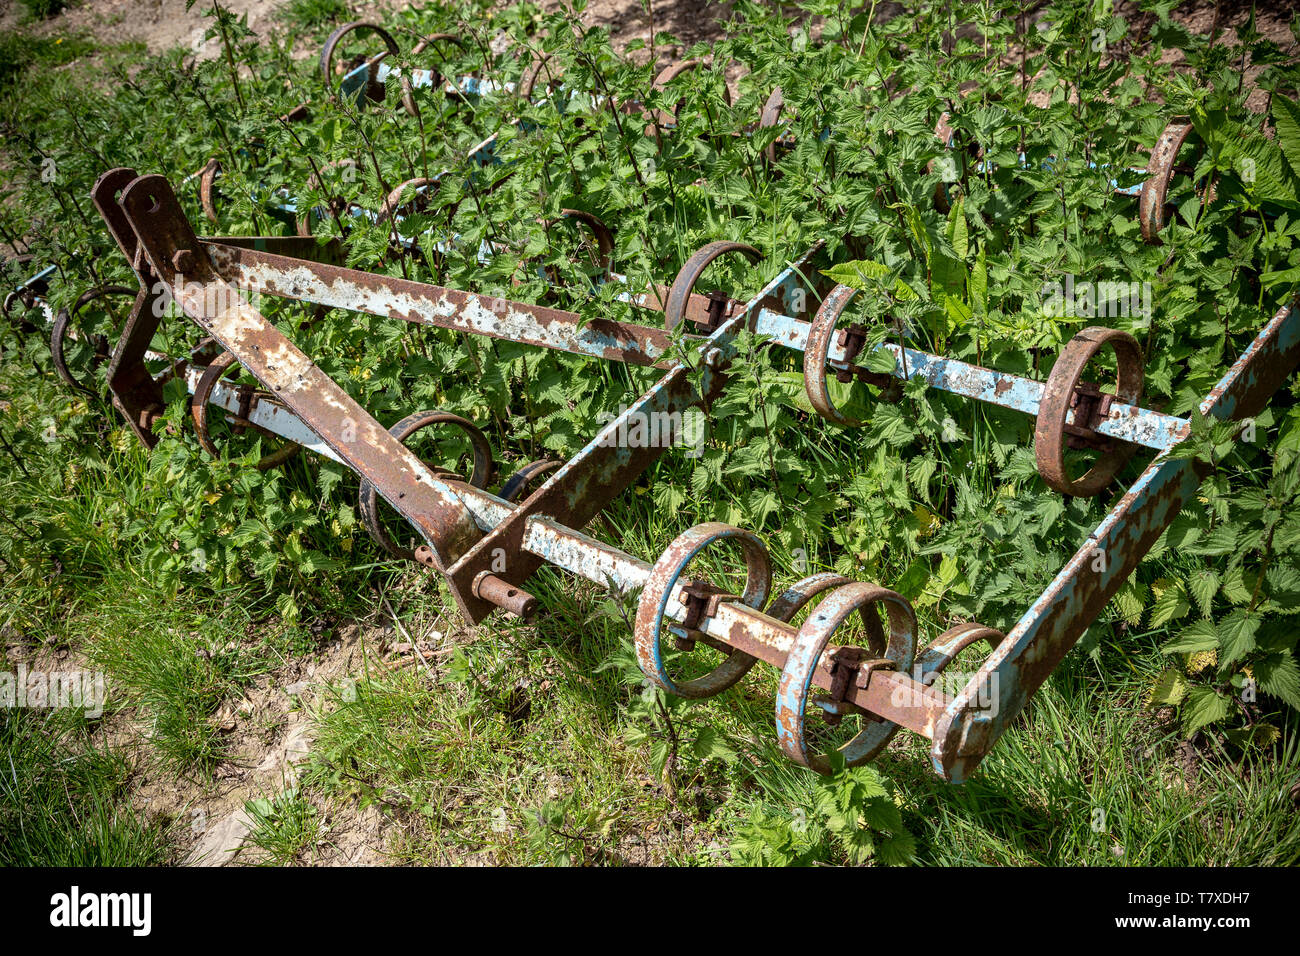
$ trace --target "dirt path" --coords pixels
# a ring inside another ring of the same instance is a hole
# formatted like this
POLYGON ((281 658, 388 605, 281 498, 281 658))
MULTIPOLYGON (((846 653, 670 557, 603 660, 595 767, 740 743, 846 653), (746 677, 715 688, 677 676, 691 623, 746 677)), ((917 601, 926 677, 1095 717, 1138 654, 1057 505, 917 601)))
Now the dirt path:
MULTIPOLYGON (((211 0, 199 0, 187 11, 186 0, 81 0, 49 20, 30 22, 25 8, 16 0, 0 0, 0 31, 22 29, 40 34, 83 33, 107 44, 141 42, 151 54, 182 46, 207 59, 219 54, 220 40, 203 38, 213 20, 204 13, 211 10, 211 0)), ((634 40, 649 40, 651 33, 673 33, 679 44, 655 51, 661 64, 681 56, 690 46, 722 37, 734 4, 707 0, 662 0, 643 8, 643 0, 591 0, 581 17, 586 25, 608 28, 615 48, 621 50, 634 40)), ((1180 6, 1170 16, 1196 34, 1207 35, 1216 29, 1220 42, 1230 45, 1237 43, 1239 29, 1249 22, 1252 4, 1195 0, 1180 6)), ((1255 5, 1256 27, 1262 36, 1285 50, 1297 46, 1289 25, 1300 13, 1300 0, 1267 0, 1255 5)), ((247 19, 249 27, 258 34, 285 27, 279 15, 291 0, 219 0, 224 8, 247 19)), ((1128 18, 1133 36, 1140 36, 1152 23, 1131 0, 1120 0, 1116 11, 1128 18)), ((390 0, 350 4, 352 18, 372 18, 405 4, 390 0)), ((877 6, 877 18, 884 21, 903 6, 886 1, 877 6)), ((544 10, 561 10, 570 5, 562 0, 541 0, 544 10)), ((295 53, 303 58, 316 55, 315 43, 303 44, 295 53)), ((1264 108, 1265 95, 1257 90, 1249 104, 1256 111, 1264 108)), ((1262 68, 1253 66, 1247 70, 1247 82, 1252 85, 1262 68)), ((1181 60, 1181 54, 1174 50, 1165 55, 1167 62, 1181 60)), ((644 48, 632 54, 639 61, 649 56, 644 48)))

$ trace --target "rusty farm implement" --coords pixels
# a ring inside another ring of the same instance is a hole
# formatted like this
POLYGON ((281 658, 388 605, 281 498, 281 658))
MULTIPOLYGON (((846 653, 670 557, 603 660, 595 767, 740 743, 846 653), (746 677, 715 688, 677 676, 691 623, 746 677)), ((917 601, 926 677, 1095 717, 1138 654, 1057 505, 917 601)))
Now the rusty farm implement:
MULTIPOLYGON (((759 251, 738 243, 711 243, 689 259, 668 289, 664 324, 703 327, 686 338, 692 361, 671 360, 669 331, 610 321, 582 322, 577 314, 348 269, 308 258, 314 248, 295 238, 199 239, 166 179, 119 168, 101 177, 93 199, 141 283, 108 374, 114 403, 147 443, 162 409, 161 390, 143 361, 168 297, 228 356, 255 376, 264 389, 252 395, 206 388, 204 395, 249 423, 342 462, 362 477, 363 514, 381 497, 416 529, 420 542, 409 557, 443 576, 465 619, 478 622, 499 608, 527 618, 538 608, 527 579, 545 563, 625 593, 639 590, 634 643, 645 675, 670 693, 705 698, 732 685, 760 660, 781 670, 774 722, 784 751, 801 764, 825 770, 826 756, 809 752, 806 726, 811 714, 862 715, 862 730, 842 748, 850 764, 872 758, 901 727, 929 738, 935 771, 951 781, 965 780, 1192 494, 1202 477, 1194 461, 1164 455, 1191 434, 1190 421, 1140 407, 1143 356, 1126 333, 1100 328, 1085 329, 1067 344, 1045 384, 888 343, 897 380, 921 376, 929 386, 1022 412, 1036 419, 1035 452, 1042 476, 1063 495, 1098 495, 1139 448, 1157 456, 1007 635, 973 624, 959 625, 922 646, 914 612, 903 597, 880 586, 822 573, 797 582, 771 601, 771 565, 761 540, 743 529, 708 523, 685 532, 652 564, 586 534, 581 529, 666 450, 661 446, 627 447, 609 439, 632 419, 706 405, 722 392, 742 329, 803 352, 808 397, 826 417, 845 423, 825 394, 826 375, 875 375, 860 364, 863 336, 835 326, 853 290, 834 288, 812 316, 787 314, 802 272, 793 263, 746 302, 693 290, 707 264, 727 253, 758 259, 759 251), (510 495, 487 492, 489 442, 472 424, 433 412, 415 414, 386 430, 248 302, 250 292, 663 369, 664 377, 529 494, 517 495, 526 476, 509 483, 510 495), (417 427, 448 421, 472 435, 478 463, 467 480, 421 462, 402 443, 417 427), (682 573, 693 556, 720 540, 738 542, 744 555, 747 583, 739 596, 682 573), (930 684, 959 652, 981 640, 993 647, 985 663, 954 696, 930 684), (687 681, 670 674, 665 649, 670 639, 687 649, 703 644, 724 656, 715 669, 687 681), (1115 350, 1119 374, 1110 393, 1081 382, 1086 363, 1105 346, 1115 350), (867 611, 867 646, 835 645, 833 635, 853 613, 867 611), (1100 456, 1084 476, 1070 477, 1063 460, 1067 444, 1098 447, 1100 456), (788 623, 798 610, 825 593, 801 626, 788 623)), ((1240 421, 1258 412, 1300 361, 1300 317, 1293 303, 1279 310, 1200 406, 1206 416, 1240 421)))
MULTIPOLYGON (((528 619, 540 609, 528 580, 547 565, 635 599, 636 657, 647 679, 671 694, 703 699, 733 686, 760 662, 780 672, 773 723, 783 752, 800 765, 826 772, 830 759, 809 741, 813 721, 857 721, 857 732, 839 750, 849 765, 871 760, 902 729, 928 738, 934 771, 953 783, 966 780, 1198 488, 1205 471, 1196 461, 1169 453, 1192 435, 1193 421, 1141 406, 1145 359, 1135 338, 1117 329, 1085 328, 1067 343, 1044 382, 876 339, 861 325, 841 323, 856 290, 819 284, 826 253, 816 246, 783 266, 752 297, 696 291, 708 267, 725 256, 760 262, 763 252, 746 242, 712 242, 690 256, 672 281, 624 300, 664 314, 659 328, 343 267, 337 245, 312 238, 312 214, 402 218, 407 205, 438 184, 429 175, 397 187, 378 212, 338 204, 303 215, 271 190, 264 198, 294 220, 299 236, 200 238, 167 178, 118 167, 101 175, 91 197, 139 284, 97 288, 55 319, 55 363, 64 379, 85 389, 63 359, 63 343, 79 309, 103 296, 134 297, 116 346, 98 341, 113 403, 146 446, 156 443, 166 379, 183 378, 202 445, 215 456, 209 409, 221 408, 230 423, 286 442, 258 464, 272 468, 303 448, 341 463, 359 476, 361 520, 386 552, 440 574, 465 620, 478 623, 499 609, 528 619), (1138 453, 1152 459, 1007 634, 972 622, 924 636, 910 602, 893 590, 826 571, 775 590, 768 549, 753 532, 715 522, 682 533, 652 562, 583 531, 675 443, 625 440, 647 420, 667 420, 679 431, 683 412, 708 409, 743 370, 736 357, 745 333, 802 355, 804 387, 811 408, 839 427, 863 422, 835 404, 829 380, 870 382, 888 402, 899 384, 921 379, 927 387, 1031 417, 1037 470, 1052 491, 1069 496, 1099 496, 1138 453), (437 410, 415 411, 387 429, 271 322, 257 304, 270 298, 346 311, 658 370, 662 376, 566 461, 526 464, 493 491, 494 454, 488 437, 464 417, 437 410), (464 476, 416 456, 404 442, 433 425, 460 429, 472 445, 472 470, 464 476), (738 594, 688 570, 696 556, 720 543, 739 547, 745 580, 738 594), (182 361, 149 351, 172 305, 205 336, 182 361), (957 688, 937 680, 961 652, 982 645, 989 649, 981 665, 957 688), (1104 349, 1113 353, 1118 377, 1108 390, 1086 381, 1086 368, 1104 349), (404 547, 379 520, 380 498, 415 530, 415 547, 404 547), (1095 451, 1089 471, 1072 476, 1065 460, 1069 447, 1095 451), (237 364, 259 382, 257 389, 224 378, 237 364), (861 643, 843 641, 855 616, 863 622, 861 643), (700 675, 682 676, 681 656, 695 658, 700 675)), ((1207 417, 1241 423, 1259 412, 1300 362, 1300 314, 1294 301, 1277 311, 1199 405, 1207 417)), ((382 33, 387 52, 344 65, 343 95, 376 99, 396 77, 408 112, 419 114, 411 91, 434 86, 456 97, 533 94, 545 61, 509 87, 470 77, 450 82, 438 70, 400 72, 385 62, 397 44, 382 33)), ((1153 152, 1146 182, 1119 190, 1139 194, 1143 238, 1158 242, 1167 191, 1187 129, 1168 129, 1153 152)), ((595 236, 605 281, 621 281, 609 268, 609 229, 589 214, 573 213, 595 236)), ((210 164, 198 175, 204 211, 213 219, 220 169, 210 164)), ((42 300, 48 269, 11 294, 29 307, 42 300)), ((330 80, 344 29, 327 41, 321 67, 330 80)), ((760 126, 780 123, 779 89, 765 104, 760 126)), ((486 166, 495 162, 491 138, 473 149, 469 159, 486 166)), ((654 115, 653 134, 672 126, 670 115, 654 115)), ((439 34, 424 49, 458 41, 439 34)))

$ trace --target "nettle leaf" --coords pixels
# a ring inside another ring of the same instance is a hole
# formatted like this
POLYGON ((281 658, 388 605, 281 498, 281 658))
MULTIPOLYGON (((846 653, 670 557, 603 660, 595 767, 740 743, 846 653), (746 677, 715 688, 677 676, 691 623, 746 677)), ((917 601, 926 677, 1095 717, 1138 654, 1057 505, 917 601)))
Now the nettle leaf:
POLYGON ((697 758, 704 760, 715 758, 727 763, 734 762, 737 758, 736 751, 717 728, 711 727, 704 727, 699 732, 692 745, 692 751, 697 758))
POLYGON ((1300 105, 1284 96, 1279 92, 1274 92, 1271 101, 1271 108, 1276 134, 1276 141, 1293 173, 1300 175, 1300 105))
POLYGON ((1238 533, 1236 529, 1226 524, 1218 526, 1207 534, 1200 536, 1191 544, 1186 547, 1189 554, 1200 556, 1217 556, 1233 552, 1236 548, 1238 533))
POLYGON ((868 445, 872 447, 879 445, 891 446, 896 448, 909 442, 916 433, 909 420, 909 415, 896 405, 884 404, 877 406, 872 415, 868 445))
POLYGON ((908 865, 916 861, 916 841, 914 836, 906 831, 901 831, 894 834, 891 838, 879 841, 876 848, 877 859, 884 865, 891 866, 899 866, 908 865))
POLYGON ((965 200, 963 196, 951 209, 948 220, 947 233, 947 239, 959 259, 966 260, 969 249, 969 228, 964 213, 965 200))
POLYGON ((1300 608, 1300 569, 1291 564, 1275 564, 1270 566, 1265 576, 1268 588, 1269 599, 1283 609, 1291 609, 1300 608))
POLYGON ((1188 683, 1182 672, 1177 667, 1171 667, 1161 672, 1149 687, 1147 695, 1147 708, 1154 708, 1168 706, 1177 706, 1182 703, 1187 694, 1189 687, 1188 683))
POLYGON ((1213 599, 1220 586, 1220 578, 1217 573, 1209 569, 1201 569, 1194 573, 1188 580, 1189 589, 1203 616, 1210 616, 1213 599))
POLYGON ((1254 663, 1253 671, 1260 688, 1267 693, 1284 701, 1293 708, 1300 709, 1300 668, 1294 656, 1290 652, 1263 657, 1254 663))
POLYGON ((1178 580, 1161 579, 1153 583, 1152 588, 1157 598, 1152 606, 1149 626, 1154 628, 1183 617, 1190 609, 1186 589, 1182 581, 1178 580))
POLYGON ((890 267, 872 260, 855 260, 835 265, 828 269, 823 270, 823 274, 840 284, 862 291, 866 291, 875 288, 881 280, 893 277, 894 271, 890 267))
POLYGON ((1225 736, 1237 746, 1243 749, 1255 748, 1262 749, 1270 747, 1280 739, 1281 731, 1274 725, 1260 722, 1245 728, 1230 728, 1225 730, 1225 736))
POLYGON ((1198 652, 1216 650, 1219 646, 1219 631, 1213 621, 1202 619, 1185 628, 1179 635, 1161 646, 1160 651, 1164 654, 1183 652, 1198 652))
POLYGON ((1235 704, 1231 698, 1218 694, 1212 687, 1196 686, 1189 690, 1182 712, 1184 733, 1189 737, 1202 728, 1226 718, 1235 704))
POLYGON ((866 354, 865 367, 871 371, 880 374, 892 374, 898 366, 898 361, 894 352, 887 348, 879 347, 866 354))
POLYGON ((1218 628, 1221 664, 1225 666, 1243 658, 1256 647, 1256 637, 1261 621, 1260 615, 1240 608, 1232 612, 1218 624, 1218 628))
POLYGON ((1117 611, 1122 619, 1132 626, 1137 626, 1140 622, 1145 609, 1149 593, 1148 587, 1135 578, 1130 578, 1116 594, 1113 600, 1117 611))
POLYGON ((1248 603, 1252 599, 1253 589, 1245 580, 1245 572, 1242 566, 1238 565, 1232 567, 1223 575, 1222 592, 1227 599, 1233 603, 1239 605, 1248 603))

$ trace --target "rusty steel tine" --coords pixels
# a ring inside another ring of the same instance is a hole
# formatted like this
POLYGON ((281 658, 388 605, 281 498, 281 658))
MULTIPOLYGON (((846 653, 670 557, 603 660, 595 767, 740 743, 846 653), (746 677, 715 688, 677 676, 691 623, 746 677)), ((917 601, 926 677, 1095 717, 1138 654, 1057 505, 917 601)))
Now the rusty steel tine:
POLYGON ((1144 375, 1141 347, 1129 333, 1114 329, 1091 327, 1076 334, 1061 352, 1044 387, 1035 427, 1034 446, 1037 466, 1042 479, 1052 488, 1062 494, 1083 497, 1096 495, 1107 487, 1120 469, 1136 450, 1135 445, 1107 440, 1101 444, 1102 454, 1084 476, 1072 480, 1066 473, 1064 454, 1067 433, 1094 434, 1096 424, 1108 416, 1112 399, 1134 405, 1141 395, 1144 375), (1080 383, 1087 364, 1104 345, 1110 345, 1116 355, 1118 379, 1114 394, 1095 394, 1091 402, 1082 402, 1080 383), (1067 426, 1067 416, 1073 411, 1073 423, 1067 426))
MULTIPOLYGON (((763 259, 763 254, 757 249, 747 244, 733 241, 717 241, 705 245, 692 255, 682 267, 671 286, 666 300, 664 326, 670 332, 686 318, 688 303, 696 283, 709 265, 724 254, 741 253, 753 264, 763 259)), ((729 313, 713 317, 712 327, 716 328, 724 320, 731 317, 731 305, 724 303, 729 313)))
MULTIPOLYGON (((787 623, 815 596, 827 590, 854 583, 851 579, 833 572, 822 572, 802 579, 789 587, 772 603, 767 612, 770 616, 787 623)), ((884 657, 888 644, 878 617, 864 606, 860 615, 868 637, 867 649, 876 657, 884 657)))
POLYGON ((515 472, 501 487, 497 496, 508 502, 516 502, 529 484, 537 478, 550 473, 563 466, 563 462, 552 459, 540 459, 527 464, 515 472))
POLYGON ((1167 194, 1173 177, 1176 158, 1192 129, 1192 125, 1187 118, 1175 118, 1165 127, 1152 150, 1147 170, 1148 177, 1142 185, 1139 200, 1139 218, 1142 236, 1145 242, 1156 245, 1159 241, 1158 234, 1163 229, 1167 194))
POLYGON ((121 194, 121 205, 144 250, 154 274, 169 287, 174 301, 240 362, 243 366, 331 447, 350 468, 371 478, 379 491, 424 537, 434 564, 442 568, 467 550, 480 533, 463 503, 452 488, 438 478, 245 300, 213 270, 165 177, 147 175, 132 182, 121 194))
MULTIPOLYGON (((211 408, 210 401, 215 386, 236 364, 235 356, 229 352, 223 352, 212 360, 199 377, 191 396, 190 405, 191 416, 200 446, 215 459, 220 458, 220 453, 211 437, 209 417, 211 408)), ((302 446, 292 442, 285 442, 282 446, 264 455, 255 465, 256 470, 266 471, 284 464, 298 454, 302 446)), ((270 396, 266 393, 247 397, 252 401, 262 401, 270 396)))
POLYGON ((219 222, 215 204, 215 180, 222 170, 222 165, 219 160, 214 157, 209 159, 200 172, 200 201, 204 212, 209 221, 215 225, 219 222))
POLYGON ((741 545, 746 567, 746 585, 739 600, 747 606, 760 609, 766 603, 771 581, 771 564, 766 547, 753 533, 720 523, 708 523, 693 527, 676 538, 652 567, 639 599, 634 631, 634 639, 637 658, 642 670, 650 680, 670 693, 692 699, 714 696, 732 685, 749 671, 758 659, 733 648, 724 661, 706 675, 688 680, 675 680, 668 674, 661 647, 662 623, 670 602, 679 593, 678 580, 686 567, 704 548, 721 541, 733 541, 741 545))
POLYGON ((390 192, 383 202, 375 220, 378 225, 387 222, 389 218, 396 216, 398 210, 403 207, 401 201, 409 189, 411 197, 405 205, 415 206, 423 199, 427 200, 428 196, 427 190, 431 188, 436 189, 441 181, 435 177, 417 177, 401 183, 390 192))
MULTIPOLYGON (((673 80, 683 74, 700 68, 703 64, 702 60, 695 58, 678 61, 671 64, 659 73, 652 82, 652 88, 660 92, 673 80)), ((650 113, 654 125, 648 131, 648 135, 655 135, 662 127, 674 125, 676 121, 676 108, 673 113, 658 109, 653 109, 650 113)))
MULTIPOLYGON (((471 474, 467 480, 473 488, 485 488, 491 482, 494 470, 491 447, 485 435, 470 421, 460 416, 440 410, 427 410, 407 416, 390 427, 389 432, 394 438, 403 443, 418 430, 439 425, 452 425, 465 433, 471 442, 473 461, 471 474)), ((359 491, 359 511, 364 525, 371 536, 386 552, 401 560, 415 560, 414 549, 399 546, 381 523, 378 510, 378 493, 373 483, 362 474, 359 491)), ((430 463, 430 468, 450 480, 461 480, 452 473, 430 463)))
MULTIPOLYGON (((134 301, 139 290, 119 285, 103 285, 91 289, 81 295, 70 308, 60 309, 56 316, 51 333, 51 352, 54 368, 61 379, 72 388, 90 395, 98 394, 97 390, 77 378, 66 365, 65 342, 74 321, 83 309, 92 302, 110 296, 130 296, 134 301)), ((110 357, 107 340, 97 337, 102 341, 90 340, 95 352, 91 366, 92 370, 104 359, 110 357)))
POLYGON ((531 100, 538 80, 542 74, 546 73, 546 84, 548 88, 557 82, 562 72, 553 72, 551 64, 552 55, 545 51, 539 51, 532 59, 528 67, 526 67, 516 88, 516 95, 523 100, 531 100))
MULTIPOLYGON (((820 602, 798 631, 782 671, 776 700, 776 730, 783 752, 793 761, 823 774, 832 771, 828 757, 808 753, 805 714, 818 664, 831 636, 855 610, 871 614, 875 605, 883 605, 890 623, 890 636, 884 658, 890 667, 905 671, 911 668, 915 653, 916 618, 910 603, 894 592, 866 581, 841 586, 820 602)), ((870 725, 839 749, 847 765, 853 766, 871 759, 882 745, 876 738, 880 733, 870 725)), ((853 680, 862 675, 860 669, 853 680)))
MULTIPOLYGON (((779 123, 784 107, 783 92, 780 86, 776 86, 761 109, 758 128, 769 128, 774 127, 779 123)), ((764 148, 763 156, 765 163, 768 167, 774 166, 777 161, 777 143, 774 141, 764 148)))
MULTIPOLYGON (((615 245, 613 234, 603 221, 593 214, 587 211, 569 208, 562 208, 559 215, 560 219, 570 219, 586 225, 592 232, 597 242, 597 247, 600 258, 600 268, 607 277, 611 271, 613 250, 615 245)), ((544 225, 549 226, 553 223, 549 220, 545 220, 544 225)))

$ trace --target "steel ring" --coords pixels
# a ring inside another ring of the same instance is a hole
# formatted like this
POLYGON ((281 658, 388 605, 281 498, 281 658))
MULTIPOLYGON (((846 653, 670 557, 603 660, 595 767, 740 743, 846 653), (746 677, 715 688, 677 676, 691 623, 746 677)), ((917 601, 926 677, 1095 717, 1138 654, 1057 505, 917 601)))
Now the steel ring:
POLYGON ((512 474, 499 490, 497 496, 508 502, 514 502, 518 500, 524 490, 532 481, 541 476, 553 472, 562 466, 563 462, 551 459, 540 459, 525 465, 512 474))
POLYGON ((681 682, 674 681, 667 673, 661 643, 664 618, 670 601, 674 599, 679 577, 692 559, 706 547, 718 541, 730 539, 740 543, 746 565, 746 583, 740 602, 752 608, 761 608, 767 599, 771 581, 771 565, 767 550, 755 534, 725 524, 713 522, 695 526, 677 537, 652 567, 638 604, 634 634, 636 653, 641 669, 649 679, 669 693, 688 698, 705 698, 721 692, 743 677, 758 659, 734 648, 722 663, 706 675, 681 682))
POLYGON ((217 176, 222 172, 222 166, 219 160, 214 157, 209 159, 200 172, 200 185, 199 192, 201 205, 205 215, 214 225, 219 221, 215 206, 215 184, 217 176))
MULTIPOLYGON (((236 363, 235 356, 229 352, 221 352, 206 368, 199 378, 190 400, 191 417, 194 423, 199 444, 212 458, 220 458, 220 453, 210 435, 209 404, 212 392, 219 381, 236 363)), ((263 456, 255 465, 257 470, 264 471, 280 466, 295 456, 301 450, 301 446, 286 439, 280 447, 263 456)), ((270 394, 259 390, 254 395, 258 401, 276 402, 270 394)), ((261 433, 271 435, 266 430, 253 426, 261 433)))
MULTIPOLYGON (((942 674, 959 653, 980 640, 987 640, 993 649, 1004 639, 1005 635, 996 629, 973 623, 967 623, 956 626, 946 631, 917 655, 912 669, 914 677, 927 686, 931 685, 935 676, 942 674)), ((855 754, 854 765, 868 762, 880 754, 901 728, 898 723, 885 719, 869 723, 859 735, 861 739, 860 750, 855 754)))
MULTIPOLYGON (((808 753, 806 710, 817 666, 831 636, 855 610, 865 614, 872 605, 884 603, 889 621, 890 632, 884 656, 903 672, 911 669, 915 656, 916 617, 910 603, 895 592, 868 582, 854 582, 839 587, 819 603, 814 611, 798 630, 780 677, 776 701, 776 731, 782 751, 793 761, 823 774, 832 771, 828 756, 808 753)), ((872 758, 883 745, 881 728, 873 721, 839 749, 847 765, 854 766, 872 758)))
MULTIPOLYGON (((98 299, 113 295, 128 296, 134 301, 140 290, 118 285, 104 285, 84 292, 74 303, 70 309, 60 309, 56 316, 51 332, 51 354, 56 372, 67 385, 89 395, 97 394, 95 389, 78 379, 71 371, 66 362, 65 341, 79 313, 92 302, 98 299)), ((95 353, 90 365, 91 371, 108 357, 109 344, 106 338, 99 336, 87 341, 94 347, 95 353)))
POLYGON ((859 427, 864 421, 846 415, 834 405, 829 393, 827 378, 827 365, 831 343, 838 321, 858 290, 846 285, 837 285, 824 299, 810 324, 803 363, 805 393, 814 409, 826 419, 843 427, 859 427))
MULTIPOLYGON (((492 478, 494 468, 490 443, 478 427, 463 417, 440 410, 426 410, 407 416, 389 428, 389 433, 399 441, 403 442, 414 433, 424 428, 442 424, 454 425, 466 433, 471 442, 473 457, 473 467, 468 483, 475 488, 485 488, 492 478)), ((399 546, 380 522, 378 508, 379 496, 375 487, 368 479, 362 477, 359 490, 359 509, 363 523, 373 539, 389 554, 399 559, 414 560, 414 550, 399 546)), ((435 472, 450 477, 457 477, 445 469, 435 468, 435 472)))
POLYGON ((1183 117, 1170 122, 1164 129, 1152 150, 1147 170, 1148 178, 1143 182, 1139 199, 1139 218, 1143 240, 1149 244, 1159 243, 1158 235, 1164 225, 1164 210, 1169 188, 1173 178, 1176 158, 1192 129, 1192 124, 1183 117))
MULTIPOLYGON (((789 587, 773 601, 766 612, 771 617, 787 623, 815 596, 827 590, 854 583, 851 579, 834 572, 822 572, 804 578, 789 587)), ((887 641, 877 615, 868 614, 864 608, 861 615, 868 638, 868 649, 877 658, 884 656, 887 649, 887 641)))
MULTIPOLYGON (((1078 479, 1071 479, 1066 472, 1064 457, 1067 430, 1066 418, 1077 401, 1076 393, 1085 368, 1103 345, 1109 344, 1115 353, 1118 370, 1116 388, 1112 398, 1128 404, 1136 404, 1142 392, 1144 373, 1141 347, 1131 334, 1116 329, 1089 327, 1072 337, 1059 355, 1044 386, 1036 422, 1034 441, 1036 463, 1040 475, 1049 486, 1064 495, 1087 497, 1098 494, 1110 483, 1119 470, 1136 451, 1136 445, 1117 441, 1109 443, 1090 470, 1078 479)), ((1090 427, 1089 422, 1075 422, 1075 432, 1090 427)))
MULTIPOLYGON (((335 93, 331 85, 334 53, 339 43, 346 34, 361 29, 368 29, 377 34, 386 46, 387 52, 366 59, 366 63, 372 66, 378 63, 387 55, 398 55, 400 48, 396 41, 388 31, 378 24, 367 21, 358 20, 347 23, 339 27, 329 35, 322 50, 319 62, 325 85, 330 89, 332 97, 335 93)), ((383 99, 383 85, 375 83, 373 77, 367 75, 366 96, 377 101, 383 99)))
MULTIPOLYGON (((758 127, 761 129, 775 127, 779 122, 784 106, 783 92, 781 87, 777 85, 761 109, 758 127)), ((774 141, 764 148, 764 160, 769 167, 777 162, 777 149, 776 142, 774 141)))
POLYGON ((759 250, 747 244, 734 241, 715 241, 704 246, 694 253, 680 269, 671 286, 667 298, 664 323, 667 330, 671 331, 683 321, 695 285, 706 268, 715 260, 726 253, 739 252, 745 255, 752 264, 758 262, 765 257, 759 250))

